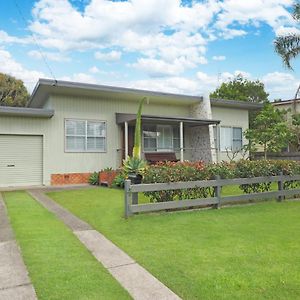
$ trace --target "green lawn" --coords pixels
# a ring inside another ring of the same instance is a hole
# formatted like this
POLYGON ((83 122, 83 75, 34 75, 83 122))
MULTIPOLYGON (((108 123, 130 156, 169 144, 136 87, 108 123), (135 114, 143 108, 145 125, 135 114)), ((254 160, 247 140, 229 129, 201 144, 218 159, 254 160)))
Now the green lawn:
POLYGON ((52 214, 45 209, 34 200, 26 192, 7 192, 4 196, 12 226, 21 249, 24 260, 29 272, 30 277, 40 300, 59 299, 131 299, 127 293, 96 260, 65 225, 52 214))
MULTIPOLYGON (((49 194, 52 198, 100 231, 128 253, 153 274, 184 299, 300 299, 300 202, 264 202, 256 205, 238 206, 217 210, 191 211, 137 215, 127 220, 123 219, 123 192, 119 190, 101 188, 95 189, 58 192, 53 192, 49 194)), ((230 188, 223 193, 229 194, 236 193, 236 188, 230 188)))

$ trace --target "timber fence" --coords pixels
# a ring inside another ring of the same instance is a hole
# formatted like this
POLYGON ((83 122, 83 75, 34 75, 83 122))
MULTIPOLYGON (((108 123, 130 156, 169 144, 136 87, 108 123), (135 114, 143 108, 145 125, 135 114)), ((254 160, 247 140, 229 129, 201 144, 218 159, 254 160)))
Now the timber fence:
POLYGON ((221 179, 217 176, 215 180, 214 180, 160 183, 142 184, 131 184, 130 180, 125 181, 124 201, 125 203, 125 216, 126 218, 136 213, 151 212, 162 210, 192 208, 202 206, 207 206, 211 205, 216 208, 218 208, 225 204, 250 200, 271 198, 281 201, 287 196, 294 196, 300 194, 300 189, 284 189, 284 183, 291 181, 300 181, 300 175, 286 176, 288 175, 280 175, 276 176, 245 178, 225 179, 221 179), (179 190, 185 190, 197 188, 209 188, 210 186, 214 191, 212 197, 201 198, 197 199, 182 199, 171 201, 159 202, 143 204, 139 204, 138 197, 139 193, 179 190), (229 196, 222 196, 221 192, 223 186, 236 185, 244 185, 260 183, 268 183, 277 182, 277 190, 229 196))

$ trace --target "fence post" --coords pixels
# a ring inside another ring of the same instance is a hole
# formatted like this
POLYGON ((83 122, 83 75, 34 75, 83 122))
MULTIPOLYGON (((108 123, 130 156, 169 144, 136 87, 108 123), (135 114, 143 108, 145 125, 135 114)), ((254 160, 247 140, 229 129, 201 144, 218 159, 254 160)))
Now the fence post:
POLYGON ((217 182, 216 186, 214 186, 214 196, 217 197, 218 203, 214 205, 214 208, 219 209, 221 204, 221 186, 219 182, 220 178, 220 177, 221 176, 217 175, 216 174, 215 179, 217 182))
POLYGON ((130 187, 131 181, 129 180, 125 180, 124 189, 124 197, 125 213, 125 218, 127 218, 131 215, 130 206, 131 202, 130 204, 130 187))
MULTIPOLYGON (((278 181, 278 190, 279 192, 283 191, 283 172, 280 172, 279 176, 280 176, 279 180, 278 181)), ((284 198, 284 196, 283 195, 279 195, 277 198, 277 201, 281 202, 284 198)))

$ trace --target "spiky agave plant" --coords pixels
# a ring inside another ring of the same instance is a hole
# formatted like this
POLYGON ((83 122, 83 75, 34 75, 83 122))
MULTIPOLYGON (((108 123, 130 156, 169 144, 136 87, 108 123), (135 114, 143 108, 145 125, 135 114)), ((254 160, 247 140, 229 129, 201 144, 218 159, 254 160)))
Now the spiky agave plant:
POLYGON ((143 175, 143 173, 145 170, 147 166, 147 162, 145 160, 135 157, 128 157, 123 163, 123 169, 126 174, 138 174, 143 175))

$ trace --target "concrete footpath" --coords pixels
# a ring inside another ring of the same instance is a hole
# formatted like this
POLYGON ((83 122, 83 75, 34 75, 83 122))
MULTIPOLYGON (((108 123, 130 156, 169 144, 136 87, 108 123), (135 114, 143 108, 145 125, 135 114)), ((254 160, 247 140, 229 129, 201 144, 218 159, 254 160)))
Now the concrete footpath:
POLYGON ((123 251, 115 245, 98 231, 92 229, 90 225, 84 222, 62 207, 44 194, 43 190, 28 190, 29 194, 46 208, 53 213, 67 225, 85 246, 94 256, 130 294, 134 299, 145 300, 157 300, 155 299, 164 300, 176 300, 180 299, 179 297, 135 261, 123 251))
POLYGON ((27 270, 20 253, 20 250, 14 238, 13 232, 8 219, 4 202, 0 192, 0 300, 32 300, 37 299, 35 291, 30 281, 27 270))

